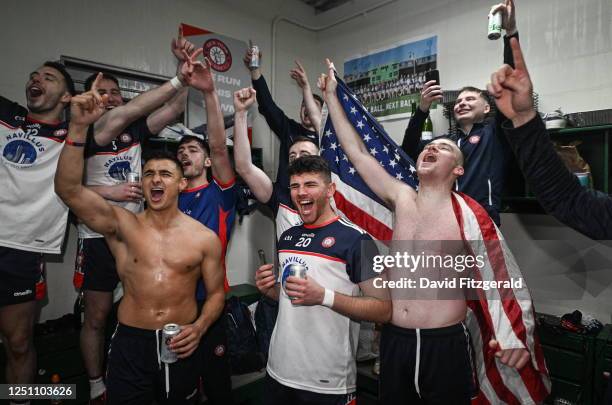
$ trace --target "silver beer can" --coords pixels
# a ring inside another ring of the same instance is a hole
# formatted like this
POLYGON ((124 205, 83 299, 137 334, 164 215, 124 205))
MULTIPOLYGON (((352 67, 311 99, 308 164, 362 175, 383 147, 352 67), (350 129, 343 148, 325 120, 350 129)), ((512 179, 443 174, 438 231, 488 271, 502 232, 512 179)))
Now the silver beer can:
POLYGON ((129 183, 140 183, 140 173, 136 172, 128 172, 126 175, 126 181, 129 183))
POLYGON ((307 269, 305 265, 298 263, 289 263, 284 267, 282 277, 282 286, 285 292, 292 300, 296 298, 294 298, 288 295, 285 287, 286 281, 288 277, 292 276, 303 279, 307 279, 307 269))
POLYGON ((488 23, 488 39, 492 40, 496 40, 501 37, 502 27, 502 13, 499 11, 493 14, 489 14, 488 23))
POLYGON ((160 359, 162 362, 170 364, 176 362, 178 358, 176 353, 170 350, 169 345, 172 338, 180 333, 180 326, 177 324, 166 324, 163 328, 162 333, 162 337, 160 359))
POLYGON ((249 69, 251 70, 255 70, 259 68, 260 68, 260 66, 259 49, 257 45, 251 45, 250 49, 250 53, 251 57, 249 64, 249 69))

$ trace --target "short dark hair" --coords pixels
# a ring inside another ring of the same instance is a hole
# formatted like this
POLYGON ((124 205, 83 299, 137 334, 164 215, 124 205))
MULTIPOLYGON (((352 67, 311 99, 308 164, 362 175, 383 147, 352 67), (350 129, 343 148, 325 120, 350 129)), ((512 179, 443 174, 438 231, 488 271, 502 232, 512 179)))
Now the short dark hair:
MULTIPOLYGON (((455 140, 448 136, 444 135, 433 138, 428 143, 428 144, 436 140, 445 139, 450 141, 457 146, 458 149, 460 153, 460 159, 458 163, 462 166, 464 166, 465 160, 465 155, 455 140)), ((473 90, 468 90, 471 91, 473 90)))
POLYGON ((206 142, 203 138, 196 136, 188 135, 184 135, 180 140, 178 145, 177 148, 186 143, 188 143, 194 141, 198 143, 202 149, 206 152, 209 157, 210 155, 210 148, 207 141, 206 142))
POLYGON ((184 173, 183 168, 180 162, 175 155, 167 151, 163 151, 157 150, 158 151, 153 151, 148 154, 147 153, 145 165, 150 161, 155 160, 169 160, 173 162, 177 167, 181 176, 184 177, 184 173))
POLYGON ((318 155, 306 155, 308 156, 303 156, 293 161, 288 170, 289 177, 306 173, 314 173, 321 174, 328 183, 331 182, 331 171, 325 159, 318 155))
POLYGON ((316 140, 307 136, 302 135, 298 135, 292 139, 292 141, 289 147, 291 147, 295 144, 301 142, 308 142, 312 143, 319 148, 319 146, 317 142, 318 139, 316 140))
POLYGON ((476 93, 483 98, 483 100, 489 104, 491 104, 488 94, 485 90, 480 89, 476 87, 470 86, 463 86, 459 91, 458 95, 465 91, 474 92, 476 93))
MULTIPOLYGON (((87 91, 91 90, 92 85, 96 78, 98 74, 97 72, 96 72, 87 77, 87 78, 84 83, 84 87, 85 91, 87 91)), ((113 75, 109 73, 102 72, 102 79, 105 79, 113 81, 117 86, 118 88, 120 87, 118 79, 113 75)))
POLYGON ((320 103, 321 107, 323 106, 324 102, 323 98, 320 96, 314 93, 312 93, 313 98, 320 103))
POLYGON ((57 61, 45 61, 43 66, 52 68, 58 71, 63 77, 65 81, 66 88, 69 93, 74 96, 76 93, 73 79, 64 66, 61 62, 57 61))

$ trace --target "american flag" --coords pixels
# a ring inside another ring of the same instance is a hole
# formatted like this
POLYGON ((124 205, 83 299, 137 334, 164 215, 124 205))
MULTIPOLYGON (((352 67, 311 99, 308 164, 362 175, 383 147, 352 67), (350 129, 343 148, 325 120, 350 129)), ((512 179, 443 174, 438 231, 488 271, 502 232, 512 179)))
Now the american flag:
MULTIPOLYGON (((541 346, 535 333, 535 322, 534 311, 529 291, 525 287, 507 290, 490 290, 477 300, 469 300, 466 323, 471 335, 477 367, 475 371, 479 385, 479 393, 472 400, 472 405, 535 404, 544 400, 550 392, 550 381, 541 346), (488 347, 488 341, 495 338, 503 349, 526 348, 531 356, 531 361, 519 371, 503 365, 488 347)), ((336 209, 379 241, 388 241, 392 239, 392 213, 385 205, 368 187, 351 164, 340 145, 330 118, 327 118, 321 137, 320 152, 329 164, 336 187, 334 198, 336 209)), ((499 230, 482 207, 469 197, 461 194, 453 194, 453 206, 465 241, 486 241, 490 243, 476 243, 479 251, 474 253, 487 257, 486 264, 478 273, 478 277, 491 280, 507 280, 510 276, 521 277, 519 269, 499 230)), ((338 78, 337 94, 347 117, 369 150, 390 175, 418 190, 418 183, 414 162, 401 150, 343 82, 338 78)))
MULTIPOLYGON (((384 241, 391 240, 392 232, 392 213, 385 205, 368 187, 357 172, 342 149, 336 135, 331 119, 327 119, 321 136, 320 153, 330 165, 333 179, 336 184, 337 191, 334 197, 336 206, 346 217, 369 233, 376 239, 384 241)), ((367 147, 371 155, 377 159, 390 175, 417 189, 418 183, 414 162, 395 143, 376 120, 358 100, 343 81, 337 78, 338 83, 337 90, 338 97, 346 113, 347 117, 358 133, 367 147)))

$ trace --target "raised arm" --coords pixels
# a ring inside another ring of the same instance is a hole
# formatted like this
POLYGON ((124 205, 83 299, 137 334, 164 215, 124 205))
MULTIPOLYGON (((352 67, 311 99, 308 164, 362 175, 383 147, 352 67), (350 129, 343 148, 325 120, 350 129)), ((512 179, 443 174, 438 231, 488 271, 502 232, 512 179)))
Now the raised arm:
POLYGON ((108 200, 119 202, 133 202, 137 203, 142 201, 143 197, 142 188, 140 183, 127 183, 127 182, 114 185, 90 186, 86 187, 108 200))
MULTIPOLYGON (((259 113, 263 115, 267 123, 270 128, 280 140, 285 142, 290 143, 291 139, 283 139, 282 136, 288 134, 288 129, 290 125, 290 120, 280 108, 276 104, 273 99, 264 77, 262 76, 260 67, 255 69, 250 70, 253 87, 256 91, 259 113)), ((243 60, 248 69, 252 56, 250 48, 245 53, 243 60)), ((262 55, 261 52, 259 52, 260 63, 262 55)))
POLYGON ((180 72, 181 67, 187 55, 193 51, 193 45, 184 39, 179 29, 179 38, 172 41, 172 51, 179 61, 176 77, 156 88, 143 93, 123 105, 110 110, 96 122, 94 134, 96 143, 102 146, 107 145, 121 133, 126 127, 137 119, 150 114, 147 120, 147 125, 152 134, 157 134, 165 126, 174 121, 184 110, 188 90, 183 88, 182 76, 180 72), (167 105, 162 105, 170 100, 167 105))
POLYGON ((208 141, 210 149, 212 165, 212 170, 214 178, 223 184, 231 183, 234 179, 234 172, 232 168, 226 143, 224 120, 223 116, 221 112, 219 100, 215 90, 210 64, 206 57, 203 62, 196 59, 203 51, 202 47, 193 53, 185 62, 188 67, 184 76, 186 83, 202 92, 204 99, 207 118, 207 123, 208 141))
POLYGON ((319 86, 323 92, 330 116, 343 150, 359 174, 370 189, 390 207, 394 208, 398 197, 398 191, 411 188, 388 174, 375 158, 371 156, 363 142, 354 128, 348 120, 336 93, 337 85, 333 64, 328 59, 328 76, 319 78, 319 86))
POLYGON ((150 113, 172 97, 177 94, 177 89, 169 81, 156 88, 143 93, 130 101, 126 104, 115 108, 107 112, 95 125, 95 137, 96 143, 102 146, 109 144, 114 139, 131 123, 137 119, 150 113))
POLYGON ((55 177, 55 190, 58 195, 85 224, 93 230, 107 236, 115 235, 118 230, 118 220, 115 208, 95 192, 85 187, 82 183, 84 160, 83 148, 85 144, 88 127, 98 119, 105 111, 104 104, 105 100, 97 92, 97 85, 102 75, 98 75, 90 91, 73 97, 71 101, 71 118, 68 137, 61 152, 55 177))
MULTIPOLYGON (((516 21, 516 8, 513 0, 504 0, 504 2, 494 5, 491 9, 490 13, 500 12, 502 15, 502 28, 506 31, 503 40, 504 45, 503 52, 503 63, 513 68, 515 67, 512 49, 510 43, 511 38, 519 39, 516 21)), ((501 109, 497 109, 495 114, 496 124, 499 130, 502 124, 506 119, 506 117, 501 109)), ((503 132, 500 130, 499 135, 503 132)))
POLYGON ((265 203, 269 201, 272 195, 273 189, 273 183, 263 170, 254 165, 252 161, 250 144, 248 140, 247 113, 248 109, 254 104, 256 92, 251 88, 245 88, 234 93, 235 120, 234 127, 234 159, 236 170, 240 176, 246 183, 258 201, 265 203))
POLYGON ((206 299, 199 316, 192 324, 181 326, 181 332, 173 339, 171 349, 177 353, 177 357, 182 358, 189 357, 196 349, 202 337, 213 323, 218 319, 222 312, 225 302, 225 294, 223 286, 224 280, 224 273, 221 263, 221 244, 219 238, 211 231, 207 231, 202 243, 204 258, 200 266, 202 278, 207 291, 206 299))
POLYGON ((310 84, 305 70, 298 60, 295 61, 296 67, 290 71, 290 75, 302 89, 303 99, 308 117, 317 134, 320 134, 321 120, 322 116, 321 109, 313 96, 310 84))
POLYGON ((188 95, 188 88, 182 88, 165 104, 147 116, 147 126, 152 134, 156 135, 160 132, 167 126, 175 122, 184 111, 188 95))
POLYGON ((518 41, 513 38, 511 42, 516 68, 505 65, 492 75, 488 90, 495 98, 497 106, 512 122, 512 128, 506 128, 506 136, 517 158, 518 163, 527 181, 545 210, 569 226, 594 239, 608 239, 612 237, 612 198, 608 195, 582 187, 576 178, 568 170, 555 152, 542 120, 537 115, 532 99, 533 86, 528 73, 518 41))
POLYGON ((421 140, 421 136, 424 124, 429 112, 431 105, 434 101, 442 101, 443 97, 442 87, 434 81, 427 81, 423 87, 420 94, 420 100, 419 105, 414 115, 410 118, 409 123, 406 129, 402 143, 402 148, 415 162, 423 147, 421 140))

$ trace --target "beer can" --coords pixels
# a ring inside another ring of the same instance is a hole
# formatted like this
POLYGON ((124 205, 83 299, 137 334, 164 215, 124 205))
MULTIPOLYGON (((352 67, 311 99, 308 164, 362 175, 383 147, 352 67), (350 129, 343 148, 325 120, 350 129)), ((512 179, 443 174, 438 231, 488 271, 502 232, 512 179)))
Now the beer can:
POLYGON ((140 183, 140 174, 137 172, 128 172, 126 176, 126 179, 128 183, 140 183))
POLYGON ((501 37, 502 25, 502 13, 499 11, 493 14, 489 14, 488 23, 488 39, 492 40, 496 40, 501 37))
POLYGON ((251 58, 249 64, 249 69, 251 70, 255 70, 259 68, 260 68, 259 49, 257 45, 251 45, 250 50, 251 58))
POLYGON ((163 326, 162 334, 162 338, 160 358, 161 361, 168 364, 173 363, 177 361, 177 357, 176 353, 170 350, 169 345, 172 338, 180 333, 180 328, 178 324, 167 324, 163 326))
MULTIPOLYGON (((282 286, 288 296, 285 286, 286 284, 286 279, 291 276, 298 277, 296 278, 306 279, 307 275, 307 269, 305 265, 298 263, 289 263, 284 267, 282 277, 282 286)), ((290 296, 289 296, 290 299, 296 299, 290 296)))

